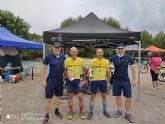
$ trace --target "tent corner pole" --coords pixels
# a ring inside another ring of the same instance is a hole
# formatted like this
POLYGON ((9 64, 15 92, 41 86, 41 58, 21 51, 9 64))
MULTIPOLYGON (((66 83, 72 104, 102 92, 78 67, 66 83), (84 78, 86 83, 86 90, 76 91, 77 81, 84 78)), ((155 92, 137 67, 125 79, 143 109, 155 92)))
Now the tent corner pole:
POLYGON ((43 44, 43 61, 45 57, 45 49, 46 51, 45 41, 43 44))
POLYGON ((141 54, 141 49, 140 51, 141 47, 141 41, 139 41, 138 54, 138 103, 140 100, 140 68, 141 54))
MULTIPOLYGON (((44 60, 46 52, 46 45, 44 41, 43 43, 43 60, 44 60)), ((43 100, 45 97, 44 98, 45 95, 45 88, 43 88, 43 100)), ((46 73, 46 75, 47 75, 47 74, 46 73)))

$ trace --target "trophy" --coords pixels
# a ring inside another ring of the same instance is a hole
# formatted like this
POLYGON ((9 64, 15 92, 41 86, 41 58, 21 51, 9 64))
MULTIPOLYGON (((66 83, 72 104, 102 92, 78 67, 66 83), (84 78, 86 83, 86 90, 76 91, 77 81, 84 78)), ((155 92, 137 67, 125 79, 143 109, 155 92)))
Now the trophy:
POLYGON ((93 73, 92 69, 89 69, 89 78, 92 78, 93 77, 93 73))
POLYGON ((70 73, 71 79, 73 82, 74 78, 74 68, 70 68, 70 73))

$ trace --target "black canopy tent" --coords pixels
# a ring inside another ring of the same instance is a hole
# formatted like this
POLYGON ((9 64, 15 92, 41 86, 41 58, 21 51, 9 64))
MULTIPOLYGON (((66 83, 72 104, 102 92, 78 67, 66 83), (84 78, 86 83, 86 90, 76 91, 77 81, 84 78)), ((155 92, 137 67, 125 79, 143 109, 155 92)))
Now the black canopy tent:
MULTIPOLYGON (((45 43, 52 44, 56 41, 55 40, 61 41, 63 48, 66 48, 74 46, 77 47, 85 47, 92 48, 90 47, 99 48, 97 47, 106 48, 115 48, 118 43, 123 43, 126 45, 138 44, 137 43, 136 41, 140 41, 138 42, 139 46, 139 58, 141 58, 140 47, 141 49, 140 34, 142 32, 137 32, 127 31, 115 28, 105 23, 97 17, 94 13, 89 13, 85 18, 78 22, 69 26, 53 30, 48 31, 44 31, 43 35, 43 39, 45 43)), ((139 59, 138 64, 138 100, 139 102, 140 84, 140 59, 139 59)))
POLYGON ((135 32, 127 31, 115 28, 105 23, 97 17, 94 13, 89 13, 85 18, 78 22, 69 26, 53 30, 48 31, 44 31, 43 36, 44 42, 50 44, 51 44, 55 41, 52 39, 61 37, 62 39, 62 43, 63 47, 69 47, 73 46, 80 47, 99 47, 106 48, 115 47, 116 45, 117 44, 122 42, 126 45, 134 44, 134 41, 139 41, 140 39, 140 32, 135 32))

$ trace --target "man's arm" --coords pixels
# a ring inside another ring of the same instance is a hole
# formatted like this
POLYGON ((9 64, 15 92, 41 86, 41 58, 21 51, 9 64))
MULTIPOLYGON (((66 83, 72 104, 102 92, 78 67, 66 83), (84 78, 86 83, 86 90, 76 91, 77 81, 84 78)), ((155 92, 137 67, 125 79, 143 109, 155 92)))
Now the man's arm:
POLYGON ((46 79, 45 74, 46 76, 46 67, 47 65, 42 64, 41 69, 41 74, 42 86, 45 87, 47 86, 46 79))
POLYGON ((110 85, 110 62, 108 60, 107 62, 106 74, 107 82, 107 86, 109 89, 110 85))
POLYGON ((67 79, 71 81, 72 80, 69 74, 68 75, 68 71, 67 60, 69 59, 65 59, 63 67, 64 67, 64 75, 65 75, 67 79))
POLYGON ((82 67, 83 69, 84 74, 83 78, 83 82, 82 80, 79 85, 81 86, 79 87, 83 87, 87 82, 86 77, 87 79, 87 71, 86 67, 82 67))
POLYGON ((133 87, 136 86, 136 65, 134 64, 132 65, 131 66, 132 78, 132 85, 133 87))
POLYGON ((107 80, 107 84, 109 82, 110 84, 110 70, 108 70, 106 74, 107 80))
POLYGON ((86 67, 83 67, 84 77, 83 75, 83 80, 86 80, 87 76, 87 72, 88 74, 86 67))
POLYGON ((68 73, 68 69, 66 68, 64 68, 64 75, 65 75, 67 79, 72 80, 68 73))

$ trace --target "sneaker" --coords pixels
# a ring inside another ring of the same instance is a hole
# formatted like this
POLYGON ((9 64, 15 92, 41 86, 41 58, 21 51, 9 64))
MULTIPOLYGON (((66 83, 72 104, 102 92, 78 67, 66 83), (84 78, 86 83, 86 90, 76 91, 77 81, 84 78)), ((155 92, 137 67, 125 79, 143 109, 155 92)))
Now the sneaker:
POLYGON ((157 89, 152 87, 152 88, 150 89, 155 90, 157 89))
POLYGON ((85 119, 86 117, 84 114, 84 112, 80 112, 79 115, 81 119, 85 119))
POLYGON ((121 115, 122 115, 122 111, 118 111, 112 115, 114 116, 112 117, 117 118, 121 115))
POLYGON ((108 118, 112 117, 111 116, 108 112, 109 111, 104 110, 106 111, 103 111, 103 114, 108 118))
POLYGON ((130 123, 134 123, 135 122, 133 116, 130 114, 125 113, 125 117, 130 123))
POLYGON ((43 124, 49 124, 48 119, 46 117, 43 122, 43 124))
POLYGON ((156 87, 156 89, 159 89, 159 87, 156 87))
POLYGON ((45 120, 44 118, 43 124, 49 124, 48 119, 49 121, 49 113, 46 113, 45 116, 45 120))
POLYGON ((93 112, 89 112, 87 119, 87 120, 91 120, 93 116, 93 112))
POLYGON ((59 118, 60 119, 64 118, 63 117, 59 111, 57 112, 55 112, 55 116, 59 118))
POLYGON ((68 120, 69 119, 70 121, 73 117, 74 113, 73 112, 69 112, 68 120))

